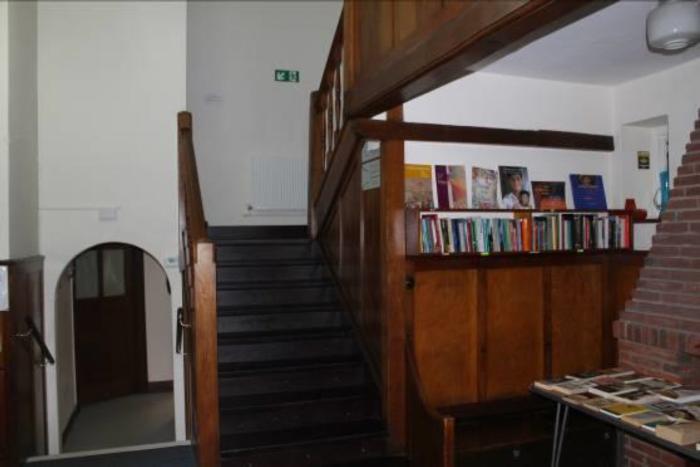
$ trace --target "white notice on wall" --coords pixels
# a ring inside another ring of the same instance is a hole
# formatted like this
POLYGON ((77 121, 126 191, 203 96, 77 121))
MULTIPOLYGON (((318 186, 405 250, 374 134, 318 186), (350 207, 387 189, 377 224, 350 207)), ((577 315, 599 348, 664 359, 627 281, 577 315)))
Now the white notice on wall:
POLYGON ((8 271, 8 266, 0 266, 0 312, 9 310, 9 294, 8 271))
POLYGON ((362 187, 363 191, 375 189, 380 187, 381 183, 380 163, 380 159, 375 159, 362 164, 362 187))

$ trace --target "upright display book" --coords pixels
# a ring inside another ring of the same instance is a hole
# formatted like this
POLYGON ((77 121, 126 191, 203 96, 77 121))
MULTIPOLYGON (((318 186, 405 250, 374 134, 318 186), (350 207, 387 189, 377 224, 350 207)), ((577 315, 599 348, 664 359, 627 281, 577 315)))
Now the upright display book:
POLYGON ((571 174, 570 178, 575 209, 607 210, 607 206, 602 176, 598 175, 591 175, 571 174))
POLYGON ((565 182, 539 181, 532 181, 532 190, 536 209, 547 210, 563 210, 567 209, 565 190, 565 182))
POLYGON ((406 164, 404 168, 405 170, 405 204, 407 208, 431 209, 435 206, 433 198, 432 179, 432 165, 406 164))
POLYGON ((497 186, 498 176, 495 170, 477 167, 472 167, 472 208, 479 209, 498 209, 497 192, 497 186))
POLYGON ((529 180, 527 167, 505 166, 499 166, 499 170, 501 191, 501 207, 505 209, 532 209, 532 189, 529 180))
POLYGON ((465 167, 462 165, 451 165, 447 167, 448 169, 448 191, 449 207, 453 209, 468 209, 467 196, 467 184, 465 167))

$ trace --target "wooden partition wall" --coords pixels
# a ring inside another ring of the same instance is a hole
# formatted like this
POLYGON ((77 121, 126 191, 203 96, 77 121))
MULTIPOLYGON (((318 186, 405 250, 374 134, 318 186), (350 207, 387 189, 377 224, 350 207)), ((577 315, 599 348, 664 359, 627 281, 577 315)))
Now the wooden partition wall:
POLYGON ((190 112, 180 112, 178 116, 179 215, 180 264, 183 280, 183 303, 178 318, 178 334, 183 341, 177 345, 183 354, 185 365, 186 404, 188 436, 193 442, 197 453, 198 465, 215 467, 220 465, 219 442, 219 414, 217 350, 216 267, 214 245, 208 238, 192 136, 192 118, 190 112))
POLYGON ((457 1, 451 0, 417 1, 367 1, 345 0, 344 21, 345 41, 344 50, 347 115, 354 117, 370 117, 484 67, 490 60, 524 45, 536 38, 610 4, 614 1, 552 0, 457 1))
POLYGON ((9 308, 0 310, 0 466, 12 467, 20 465, 21 461, 31 456, 46 454, 46 424, 44 374, 43 365, 53 363, 53 358, 43 344, 43 257, 38 257, 7 261, 0 261, 0 267, 6 268, 9 280, 9 308))

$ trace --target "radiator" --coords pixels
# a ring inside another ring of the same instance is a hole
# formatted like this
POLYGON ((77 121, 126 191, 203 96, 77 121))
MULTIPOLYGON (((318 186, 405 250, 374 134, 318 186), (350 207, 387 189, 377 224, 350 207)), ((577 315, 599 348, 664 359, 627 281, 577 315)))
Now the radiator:
POLYGON ((295 216, 306 215, 308 169, 306 161, 302 160, 286 158, 270 158, 258 157, 253 159, 252 168, 252 177, 251 196, 247 208, 247 215, 295 216))

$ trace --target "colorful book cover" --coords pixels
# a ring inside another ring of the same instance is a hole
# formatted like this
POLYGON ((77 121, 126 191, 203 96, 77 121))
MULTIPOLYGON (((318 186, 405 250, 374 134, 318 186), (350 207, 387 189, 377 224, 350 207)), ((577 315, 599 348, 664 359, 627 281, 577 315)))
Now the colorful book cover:
POLYGON ((499 166, 500 183, 502 199, 501 200, 501 207, 505 209, 532 209, 532 190, 528 175, 528 170, 526 167, 504 166, 499 166))
POLYGON ((498 209, 497 194, 497 171, 478 167, 472 167, 472 208, 479 209, 498 209))
POLYGON ((449 207, 455 209, 464 209, 468 208, 467 201, 467 189, 465 167, 461 165, 453 165, 448 166, 449 186, 448 194, 449 196, 449 207))
POLYGON ((601 412, 605 413, 614 417, 619 418, 625 415, 629 415, 639 413, 646 412, 647 410, 643 405, 621 403, 617 404, 614 404, 607 406, 601 408, 601 412))
POLYGON ((449 194, 449 185, 448 170, 447 166, 441 165, 435 165, 435 173, 437 194, 438 206, 439 209, 450 209, 449 194))
POLYGON ((606 210, 607 206, 602 176, 598 175, 589 175, 571 174, 570 178, 575 209, 583 209, 606 210))
POLYGON ((405 164, 405 205, 410 208, 427 209, 431 209, 434 207, 432 183, 432 165, 405 164))
POLYGON ((532 181, 532 190, 536 209, 549 210, 567 209, 565 191, 565 182, 539 181, 532 181))

